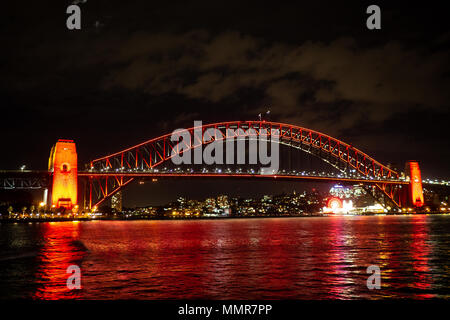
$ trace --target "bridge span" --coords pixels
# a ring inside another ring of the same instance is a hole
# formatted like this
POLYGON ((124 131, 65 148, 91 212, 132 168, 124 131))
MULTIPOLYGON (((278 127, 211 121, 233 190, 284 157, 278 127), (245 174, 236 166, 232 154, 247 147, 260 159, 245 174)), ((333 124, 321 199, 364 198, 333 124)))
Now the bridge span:
POLYGON ((406 177, 389 166, 381 163, 348 143, 311 129, 288 124, 264 121, 233 121, 208 124, 181 130, 189 139, 177 140, 173 138, 173 133, 161 136, 112 154, 93 160, 85 165, 85 170, 79 170, 75 143, 71 140, 59 140, 52 149, 50 157, 48 171, 0 171, 1 183, 0 188, 48 188, 51 196, 49 201, 54 208, 62 207, 70 209, 78 203, 79 194, 89 194, 88 208, 93 209, 137 179, 178 178, 200 178, 225 179, 229 178, 263 180, 327 182, 362 184, 385 205, 400 208, 406 206, 422 207, 424 203, 421 174, 417 161, 408 161, 405 171, 406 177), (168 164, 173 157, 195 149, 201 149, 212 143, 232 139, 243 140, 261 136, 267 140, 277 137, 276 142, 290 149, 295 149, 313 156, 327 164, 339 173, 327 174, 304 173, 300 168, 287 172, 276 172, 272 174, 262 174, 257 171, 244 171, 234 170, 224 171, 183 169, 167 170, 161 169, 163 164, 168 164))
POLYGON ((380 183, 400 185, 410 185, 409 181, 397 179, 376 179, 349 177, 340 177, 333 175, 318 175, 302 174, 288 173, 268 174, 246 173, 219 173, 213 172, 209 173, 197 172, 175 173, 171 172, 142 172, 137 173, 131 172, 113 172, 109 173, 101 172, 97 173, 90 171, 77 172, 79 177, 94 178, 114 178, 118 177, 125 178, 145 178, 149 179, 156 178, 232 178, 246 179, 269 180, 301 181, 300 180, 315 182, 329 182, 350 183, 355 184, 360 183, 371 184, 375 185, 380 183))

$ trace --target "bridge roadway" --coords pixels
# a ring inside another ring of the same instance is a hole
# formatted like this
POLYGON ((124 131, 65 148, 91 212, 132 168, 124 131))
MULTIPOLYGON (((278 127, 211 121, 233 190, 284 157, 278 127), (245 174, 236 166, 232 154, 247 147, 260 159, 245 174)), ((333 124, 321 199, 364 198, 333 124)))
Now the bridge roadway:
POLYGON ((48 188, 51 180, 50 172, 46 171, 24 170, 0 170, 0 189, 4 189, 8 190, 13 189, 37 189, 48 188))
POLYGON ((109 177, 144 178, 152 179, 153 178, 233 178, 256 179, 276 180, 295 181, 304 180, 314 182, 328 182, 359 183, 374 184, 379 183, 408 185, 409 181, 393 179, 369 179, 358 177, 343 177, 335 176, 313 175, 309 175, 282 173, 273 175, 269 175, 254 173, 234 173, 204 172, 185 172, 181 173, 173 172, 100 172, 85 171, 77 173, 79 177, 85 177, 104 178, 109 177))
MULTIPOLYGON (((389 179, 373 179, 361 177, 349 177, 334 175, 318 175, 295 173, 296 174, 282 173, 274 175, 263 175, 256 173, 238 173, 230 172, 226 173, 210 172, 185 172, 179 173, 175 172, 150 172, 146 171, 136 172, 127 172, 125 171, 111 172, 78 171, 78 177, 89 177, 100 178, 113 177, 144 178, 148 179, 157 178, 234 178, 271 180, 296 181, 301 180, 315 182, 328 182, 359 183, 372 184, 381 183, 403 185, 409 185, 409 180, 389 179)), ((51 172, 42 170, 0 170, 0 189, 37 189, 50 187, 49 186, 51 172)), ((447 182, 431 181, 422 181, 423 186, 449 186, 447 182)))

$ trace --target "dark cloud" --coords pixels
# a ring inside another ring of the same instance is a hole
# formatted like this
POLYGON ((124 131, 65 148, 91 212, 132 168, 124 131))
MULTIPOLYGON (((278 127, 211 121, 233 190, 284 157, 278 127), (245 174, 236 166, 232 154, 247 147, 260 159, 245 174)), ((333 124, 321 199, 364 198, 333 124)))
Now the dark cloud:
POLYGON ((268 44, 257 38, 232 32, 207 37, 207 31, 198 31, 185 34, 134 35, 120 46, 126 49, 108 58, 119 64, 102 82, 106 90, 120 87, 134 90, 138 89, 153 95, 158 95, 171 92, 183 95, 188 98, 204 100, 214 103, 224 100, 246 88, 259 88, 263 93, 263 99, 268 102, 275 113, 281 120, 297 118, 303 123, 313 126, 318 122, 328 126, 327 120, 335 123, 333 131, 351 127, 357 124, 363 116, 373 121, 382 122, 396 113, 419 107, 436 110, 447 108, 449 99, 449 51, 433 53, 420 49, 406 48, 396 41, 390 41, 382 46, 373 48, 360 48, 352 38, 341 38, 329 43, 317 42, 306 42, 296 46, 281 44, 268 44), (342 116, 337 123, 334 117, 327 117, 334 105, 343 101, 349 102, 347 110, 342 110, 342 116), (331 106, 322 110, 308 107, 315 104, 325 104, 331 106), (301 96, 308 92, 310 97, 302 102, 301 96))

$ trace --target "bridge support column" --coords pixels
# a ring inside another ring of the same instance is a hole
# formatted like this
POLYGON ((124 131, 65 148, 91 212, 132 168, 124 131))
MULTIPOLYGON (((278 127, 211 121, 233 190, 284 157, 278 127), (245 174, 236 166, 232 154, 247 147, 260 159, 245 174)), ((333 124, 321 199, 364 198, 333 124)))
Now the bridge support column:
POLYGON ((405 174, 409 174, 410 179, 409 190, 409 204, 415 207, 419 208, 424 205, 424 199, 422 185, 421 172, 417 161, 408 161, 406 164, 405 174))
POLYGON ((51 204, 53 208, 60 208, 71 209, 77 205, 77 193, 78 189, 77 180, 77 156, 75 144, 73 140, 62 140, 60 139, 52 148, 49 161, 49 171, 52 172, 51 197, 51 204))
POLYGON ((42 201, 46 207, 49 204, 48 199, 48 190, 49 192, 48 188, 44 188, 42 201))

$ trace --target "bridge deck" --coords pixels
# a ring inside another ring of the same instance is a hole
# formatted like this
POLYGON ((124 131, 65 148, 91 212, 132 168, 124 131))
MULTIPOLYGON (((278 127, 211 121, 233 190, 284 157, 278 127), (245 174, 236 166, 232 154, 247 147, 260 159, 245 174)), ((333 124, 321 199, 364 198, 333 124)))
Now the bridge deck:
POLYGON ((374 179, 350 178, 331 176, 292 175, 286 174, 267 175, 244 173, 166 173, 144 172, 104 172, 100 173, 96 172, 79 172, 77 176, 99 178, 114 177, 141 178, 213 178, 245 178, 249 179, 286 180, 296 181, 301 180, 331 182, 343 182, 360 183, 373 184, 380 183, 409 185, 408 181, 392 179, 388 180, 374 179))
MULTIPOLYGON (((79 171, 77 176, 82 177, 104 178, 109 177, 140 178, 144 178, 148 179, 155 178, 230 178, 253 179, 296 181, 302 180, 314 182, 331 182, 354 183, 376 184, 379 183, 387 184, 408 185, 409 181, 405 180, 391 179, 387 179, 383 180, 379 179, 344 177, 331 176, 297 175, 288 174, 266 175, 246 173, 193 173, 137 172, 103 172, 79 171)), ((44 187, 48 187, 49 179, 52 172, 41 170, 0 170, 0 189, 23 188, 25 189, 30 188, 32 189, 44 187)), ((450 185, 437 182, 433 183, 423 181, 423 186, 442 186, 447 187, 450 185)))

